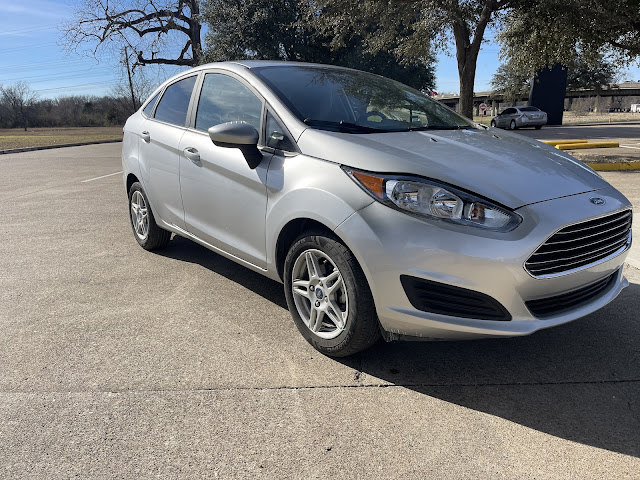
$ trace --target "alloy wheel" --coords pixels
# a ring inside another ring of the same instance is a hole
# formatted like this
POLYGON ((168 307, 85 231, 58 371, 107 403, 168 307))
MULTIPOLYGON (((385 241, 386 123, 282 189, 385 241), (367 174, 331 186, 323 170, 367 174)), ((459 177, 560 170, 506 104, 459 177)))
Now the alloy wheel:
POLYGON ((147 238, 149 231, 149 222, 147 205, 143 195, 140 190, 135 190, 132 195, 130 204, 131 212, 131 219, 134 230, 139 239, 143 241, 147 238))
POLYGON ((302 252, 295 261, 292 271, 292 278, 291 287, 296 308, 303 322, 312 333, 323 339, 334 339, 344 331, 349 311, 348 295, 342 275, 336 265, 326 253, 316 249, 309 249, 302 252))

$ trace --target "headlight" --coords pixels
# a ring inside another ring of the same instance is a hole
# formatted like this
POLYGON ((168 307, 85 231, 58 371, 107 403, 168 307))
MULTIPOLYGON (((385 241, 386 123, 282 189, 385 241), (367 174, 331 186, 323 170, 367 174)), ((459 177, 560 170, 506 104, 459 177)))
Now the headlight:
POLYGON ((447 185, 442 185, 435 182, 413 177, 377 174, 368 172, 364 172, 343 167, 346 173, 360 186, 377 200, 391 207, 420 216, 429 218, 440 219, 454 223, 469 225, 500 231, 509 231, 516 227, 522 220, 520 216, 513 212, 480 198, 447 185))

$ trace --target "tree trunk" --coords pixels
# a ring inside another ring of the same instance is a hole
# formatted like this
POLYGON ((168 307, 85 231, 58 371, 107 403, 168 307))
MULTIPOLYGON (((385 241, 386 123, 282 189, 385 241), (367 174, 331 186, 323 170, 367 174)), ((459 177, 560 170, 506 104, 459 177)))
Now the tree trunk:
POLYGON ((464 20, 461 19, 453 24, 453 29, 456 46, 456 56, 457 60, 460 85, 459 113, 468 118, 473 120, 473 104, 475 75, 477 59, 480 45, 479 41, 471 41, 471 35, 468 26, 464 20))
POLYGON ((473 119, 474 93, 474 89, 475 75, 477 56, 472 59, 467 56, 466 61, 461 65, 459 64, 460 95, 459 108, 459 113, 470 119, 473 119))
POLYGON ((459 113, 468 118, 473 119, 473 96, 476 68, 478 55, 485 30, 491 19, 492 13, 503 6, 498 4, 496 0, 485 0, 484 5, 474 32, 471 31, 470 27, 461 11, 457 12, 456 17, 453 21, 452 28, 455 40, 460 84, 460 92, 459 113))
POLYGON ((201 37, 201 29, 199 5, 199 0, 191 0, 190 5, 191 12, 190 21, 190 36, 192 52, 193 66, 198 66, 203 60, 201 37))
POLYGON ((27 117, 25 109, 22 105, 20 108, 20 114, 23 126, 25 133, 27 130, 27 117))

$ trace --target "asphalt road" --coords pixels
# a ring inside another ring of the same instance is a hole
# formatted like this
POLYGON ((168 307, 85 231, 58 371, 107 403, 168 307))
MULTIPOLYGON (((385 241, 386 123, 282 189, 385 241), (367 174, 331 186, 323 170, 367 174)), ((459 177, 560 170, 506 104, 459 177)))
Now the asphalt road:
POLYGON ((591 142, 616 141, 620 143, 620 148, 604 148, 580 150, 574 150, 569 152, 581 160, 587 162, 635 162, 640 161, 640 124, 634 123, 632 124, 621 124, 578 126, 567 125, 558 127, 550 127, 546 126, 539 130, 531 129, 520 129, 516 131, 520 134, 541 140, 587 139, 591 142))
MULTIPOLYGON (((129 227, 123 182, 119 172, 119 144, 107 144, 0 156, 0 391, 0 478, 453 478, 639 478, 640 469, 640 269, 626 267, 631 284, 613 304, 584 319, 525 338, 471 342, 380 344, 355 358, 339 361, 318 355, 297 332, 286 309, 281 286, 178 237, 161 253, 148 253, 137 246, 129 227)), ((638 173, 604 175, 639 202, 638 173)))
POLYGON ((518 129, 517 132, 533 138, 547 140, 572 139, 589 139, 592 141, 619 141, 623 143, 640 141, 640 123, 630 123, 632 124, 589 125, 585 126, 581 125, 565 125, 556 127, 552 126, 544 126, 541 130, 536 130, 532 128, 518 129))

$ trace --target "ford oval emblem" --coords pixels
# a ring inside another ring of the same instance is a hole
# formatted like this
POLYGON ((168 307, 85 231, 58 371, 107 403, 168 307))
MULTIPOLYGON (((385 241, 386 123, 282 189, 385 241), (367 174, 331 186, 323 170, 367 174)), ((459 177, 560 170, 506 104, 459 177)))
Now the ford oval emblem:
POLYGON ((590 197, 590 202, 594 204, 595 205, 603 205, 606 203, 605 199, 604 199, 600 197, 592 197, 591 199, 590 197))

